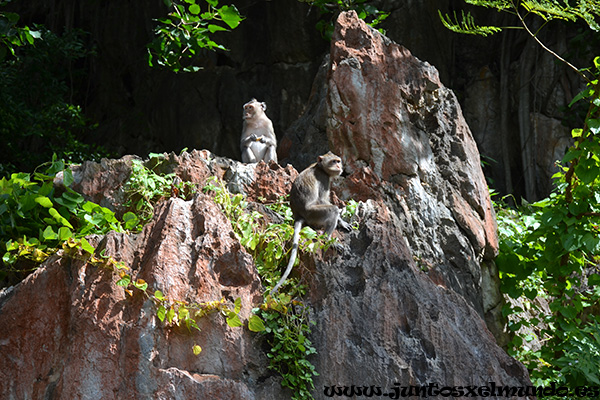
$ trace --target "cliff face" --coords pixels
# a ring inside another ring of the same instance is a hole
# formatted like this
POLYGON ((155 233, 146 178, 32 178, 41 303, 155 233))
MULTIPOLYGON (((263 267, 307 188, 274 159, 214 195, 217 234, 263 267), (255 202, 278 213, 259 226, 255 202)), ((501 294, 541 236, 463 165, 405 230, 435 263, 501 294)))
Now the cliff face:
MULTIPOLYGON (((360 229, 337 235, 346 250, 302 259, 309 271, 302 274, 309 283, 308 302, 314 309, 313 341, 319 353, 312 360, 320 374, 316 379, 314 397, 321 400, 332 385, 378 386, 388 389, 399 385, 480 386, 489 384, 522 386, 530 384, 526 370, 499 347, 485 323, 496 330, 500 303, 492 259, 498 251, 494 217, 474 141, 453 93, 440 83, 436 69, 412 56, 409 51, 371 30, 351 12, 339 17, 330 57, 317 75, 308 109, 280 143, 287 159, 300 169, 328 147, 344 159, 345 173, 334 189, 342 200, 362 200, 356 218, 360 229)), ((268 371, 260 337, 244 328, 231 329, 216 315, 201 320, 200 333, 165 329, 156 318, 153 303, 142 296, 127 297, 115 283, 118 277, 81 260, 56 256, 21 283, 0 295, 0 397, 10 399, 45 398, 145 398, 286 399, 290 395, 279 386, 279 378, 268 371), (205 349, 198 357, 191 352, 194 343, 205 349)), ((132 277, 169 296, 198 302, 241 297, 243 318, 262 300, 262 288, 251 258, 234 237, 229 223, 209 196, 200 194, 190 201, 170 198, 158 204, 153 221, 138 235, 115 233, 91 239, 98 249, 131 267, 132 277)), ((168 156, 163 169, 202 186, 210 174, 226 179, 231 189, 242 191, 253 201, 286 193, 297 173, 291 166, 245 165, 201 151, 168 156)), ((75 189, 91 199, 118 210, 130 157, 74 167, 75 189)))

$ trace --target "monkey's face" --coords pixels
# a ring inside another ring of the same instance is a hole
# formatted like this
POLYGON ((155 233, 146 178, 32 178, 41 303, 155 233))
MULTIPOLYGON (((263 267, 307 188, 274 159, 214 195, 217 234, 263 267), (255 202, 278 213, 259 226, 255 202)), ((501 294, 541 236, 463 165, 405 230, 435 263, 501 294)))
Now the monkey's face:
POLYGON ((343 171, 343 167, 342 163, 341 158, 337 156, 330 152, 330 153, 324 155, 319 157, 319 161, 328 175, 332 177, 339 176, 343 171))
POLYGON ((253 100, 247 103, 243 106, 244 111, 243 112, 243 119, 252 119, 259 116, 262 112, 263 114, 266 107, 265 103, 261 103, 253 99, 253 100))

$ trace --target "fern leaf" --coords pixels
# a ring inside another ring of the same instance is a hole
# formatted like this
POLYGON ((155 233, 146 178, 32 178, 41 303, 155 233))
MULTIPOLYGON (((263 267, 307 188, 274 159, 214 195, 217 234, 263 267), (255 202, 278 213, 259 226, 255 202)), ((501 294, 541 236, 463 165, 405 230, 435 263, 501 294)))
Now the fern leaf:
POLYGON ((528 11, 536 14, 547 21, 554 19, 560 19, 574 21, 578 18, 574 15, 573 10, 568 4, 561 5, 562 2, 554 0, 527 0, 525 1, 521 1, 521 5, 528 11))
POLYGON ((576 13, 579 16, 586 22, 591 29, 597 32, 600 31, 600 24, 597 20, 600 16, 600 0, 581 0, 578 1, 576 13))
POLYGON ((494 26, 480 26, 475 24, 473 16, 469 13, 461 12, 463 18, 459 21, 455 11, 454 14, 454 19, 447 14, 445 16, 438 10, 439 17, 443 25, 448 29, 458 33, 486 36, 502 31, 502 28, 494 26))
POLYGON ((496 10, 501 11, 513 8, 512 1, 508 0, 465 0, 466 3, 477 6, 498 9, 496 10))

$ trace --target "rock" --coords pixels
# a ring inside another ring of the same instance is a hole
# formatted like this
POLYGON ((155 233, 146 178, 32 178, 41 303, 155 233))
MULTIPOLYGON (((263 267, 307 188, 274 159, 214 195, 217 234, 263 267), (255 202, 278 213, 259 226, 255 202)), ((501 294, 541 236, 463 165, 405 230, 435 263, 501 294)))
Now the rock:
POLYGON ((469 303, 454 291, 432 277, 424 260, 414 260, 406 239, 399 230, 399 219, 380 203, 366 202, 361 211, 361 228, 344 238, 346 244, 352 249, 352 253, 328 259, 319 266, 309 293, 314 305, 317 323, 312 341, 319 351, 314 363, 321 374, 316 380, 317 393, 333 385, 381 386, 388 393, 396 382, 403 386, 437 383, 441 385, 480 386, 493 382, 503 385, 516 386, 529 385, 528 376, 524 367, 505 353, 497 344, 482 318, 469 303))
POLYGON ((383 199, 399 217, 414 258, 426 260, 434 267, 430 272, 470 302, 484 316, 488 311, 481 304, 497 304, 499 299, 483 299, 480 285, 482 278, 478 259, 494 259, 498 249, 495 217, 479 160, 479 153, 454 94, 440 83, 436 68, 413 57, 408 50, 390 41, 376 31, 368 28, 350 12, 340 16, 332 44, 329 74, 318 73, 314 88, 327 87, 327 108, 320 106, 318 96, 313 96, 306 112, 285 136, 301 150, 297 156, 290 155, 285 161, 304 166, 309 142, 316 142, 311 134, 303 141, 299 132, 326 132, 331 150, 342 155, 347 176, 339 186, 342 199, 383 199))
MULTIPOLYGON (((306 301, 312 306, 313 332, 311 339, 318 352, 311 360, 320 374, 315 381, 315 399, 326 398, 325 390, 333 385, 374 385, 389 389, 398 385, 483 386, 493 382, 499 386, 531 386, 526 369, 499 347, 488 327, 501 328, 498 312, 501 302, 493 258, 498 249, 495 222, 476 147, 453 94, 439 82, 436 70, 364 24, 352 11, 339 16, 326 73, 319 72, 307 111, 289 134, 289 161, 312 162, 324 149, 320 147, 299 156, 294 149, 309 148, 308 142, 326 144, 344 158, 345 175, 336 182, 334 201, 361 199, 354 220, 359 227, 349 233, 335 233, 342 243, 340 250, 300 258, 304 266, 293 271, 309 288, 306 301)), ((0 292, 0 397, 8 399, 47 398, 151 398, 282 399, 291 397, 268 366, 262 338, 244 328, 230 328, 217 313, 200 319, 200 332, 163 327, 156 315, 156 304, 139 293, 129 297, 116 283, 119 277, 110 269, 89 264, 81 257, 61 257, 60 252, 17 286, 0 292), (198 357, 191 350, 196 343, 204 349, 198 357)), ((250 255, 243 249, 233 233, 230 223, 208 194, 198 193, 188 200, 173 197, 160 201, 150 223, 138 234, 113 233, 89 239, 100 253, 126 263, 133 279, 145 279, 151 291, 160 290, 169 298, 193 302, 242 299, 241 318, 262 302, 263 289, 250 255)), ((211 174, 226 180, 228 187, 246 195, 251 201, 274 200, 286 193, 297 172, 294 168, 262 163, 246 165, 201 150, 150 158, 144 164, 163 173, 174 173, 201 188, 211 174)), ((131 157, 73 168, 79 191, 117 210, 131 157)))
MULTIPOLYGON (((4 376, 0 383, 0 396, 5 399, 50 398, 180 398, 192 393, 199 398, 254 399, 261 390, 242 380, 255 381, 266 373, 266 357, 255 344, 256 336, 243 328, 230 329, 220 315, 212 314, 200 320, 201 333, 189 332, 185 329, 165 329, 157 319, 155 305, 139 293, 130 298, 116 283, 118 276, 110 270, 93 266, 75 258, 54 257, 11 291, 3 293, 0 302, 0 326, 3 336, 0 346, 7 356, 0 361, 4 376), (191 353, 195 342, 204 349, 199 357, 191 353)), ((157 206, 154 220, 137 236, 112 232, 100 241, 97 249, 130 267, 133 280, 143 278, 153 290, 161 290, 167 298, 198 302, 242 298, 242 317, 247 318, 251 307, 261 301, 260 282, 250 257, 235 238, 228 221, 207 195, 199 195, 189 201, 173 198, 157 206)))

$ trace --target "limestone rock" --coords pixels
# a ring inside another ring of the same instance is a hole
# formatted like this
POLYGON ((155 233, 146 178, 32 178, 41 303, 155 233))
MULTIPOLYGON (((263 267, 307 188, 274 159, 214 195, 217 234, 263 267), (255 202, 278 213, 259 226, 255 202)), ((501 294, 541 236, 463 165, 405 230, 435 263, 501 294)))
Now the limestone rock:
MULTIPOLYGON (((453 94, 440 83, 435 68, 411 56, 410 52, 369 28, 351 12, 340 15, 332 44, 331 58, 317 78, 307 111, 290 134, 289 161, 294 162, 296 143, 303 144, 302 126, 311 125, 310 137, 342 156, 346 167, 335 188, 340 200, 361 199, 354 221, 360 227, 349 233, 336 233, 344 249, 302 259, 304 267, 293 271, 310 286, 306 301, 313 306, 313 342, 318 352, 312 360, 320 374, 315 381, 315 399, 325 399, 325 389, 332 386, 374 385, 389 389, 396 385, 482 386, 493 382, 500 386, 530 386, 527 370, 499 347, 484 318, 498 315, 497 275, 492 260, 497 248, 494 217, 474 142, 453 94)), ((50 398, 155 399, 195 398, 277 400, 291 397, 268 366, 261 338, 244 328, 229 328, 218 314, 200 320, 201 332, 164 328, 156 316, 154 303, 140 294, 130 297, 116 284, 118 278, 112 271, 58 254, 18 285, 0 292, 0 397, 8 399, 50 398), (204 349, 198 357, 191 352, 195 343, 204 349)), ((252 260, 234 236, 230 223, 210 197, 200 192, 190 200, 171 197, 158 203, 152 220, 140 234, 113 233, 90 239, 100 252, 128 264, 133 279, 144 279, 152 290, 161 290, 167 297, 194 302, 241 298, 243 319, 262 301, 262 287, 252 260)), ((156 168, 202 186, 210 174, 225 179, 229 188, 245 194, 251 201, 273 200, 286 193, 297 172, 294 168, 262 163, 246 165, 202 151, 164 155, 156 168)), ((131 158, 85 164, 74 169, 76 188, 86 196, 118 211, 131 158)), ((321 147, 301 156, 307 163, 321 152, 321 147)), ((150 167, 155 159, 145 161, 150 167)))

